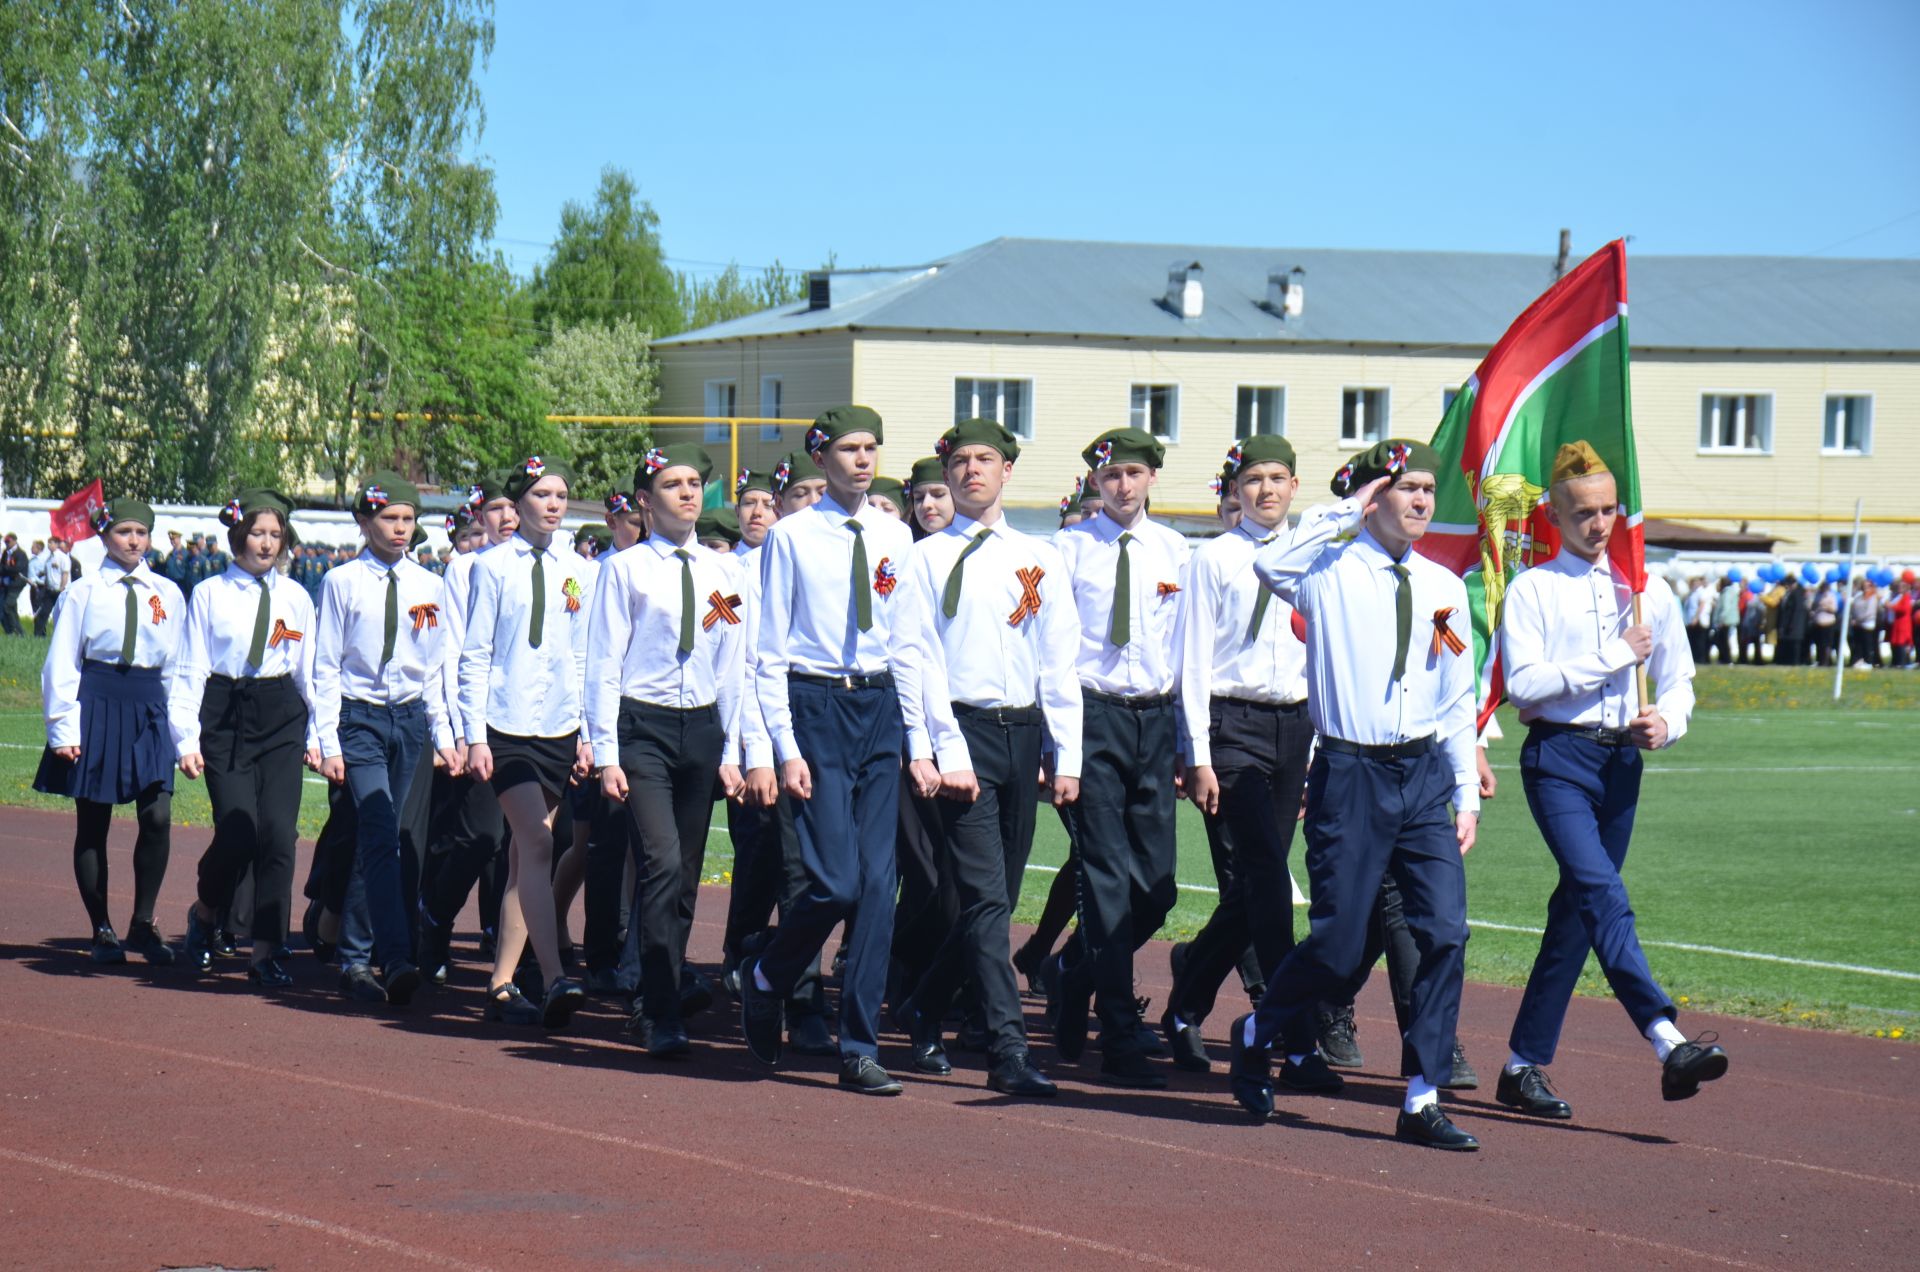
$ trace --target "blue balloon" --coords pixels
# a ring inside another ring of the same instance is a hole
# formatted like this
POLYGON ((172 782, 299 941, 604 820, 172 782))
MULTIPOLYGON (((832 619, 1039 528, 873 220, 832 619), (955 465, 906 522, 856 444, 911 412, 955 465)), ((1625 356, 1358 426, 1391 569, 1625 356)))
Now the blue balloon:
POLYGON ((1820 577, 1820 571, 1816 565, 1810 562, 1802 565, 1800 572, 1802 580, 1807 584, 1814 584, 1818 582, 1820 577))
POLYGON ((1726 578, 1729 582, 1736 583, 1742 582, 1744 578, 1743 572, 1737 567, 1731 567, 1727 572, 1726 578))
POLYGON ((1890 588, 1894 582, 1895 576, 1890 568, 1882 567, 1871 572, 1869 576, 1876 586, 1883 588, 1890 588))
POLYGON ((1836 577, 1840 580, 1849 580, 1851 577, 1851 567, 1850 563, 1843 562, 1836 565, 1835 570, 1836 577))
POLYGON ((1776 582, 1781 580, 1784 574, 1783 568, 1777 564, 1770 563, 1760 568, 1758 572, 1760 577, 1768 582, 1776 582))
POLYGON ((1749 582, 1748 587, 1750 592, 1756 595, 1764 593, 1766 586, 1763 580, 1757 578, 1749 582))
POLYGON ((1841 567, 1836 566, 1829 568, 1826 574, 1826 581, 1829 583, 1836 583, 1840 581, 1844 578, 1841 567))

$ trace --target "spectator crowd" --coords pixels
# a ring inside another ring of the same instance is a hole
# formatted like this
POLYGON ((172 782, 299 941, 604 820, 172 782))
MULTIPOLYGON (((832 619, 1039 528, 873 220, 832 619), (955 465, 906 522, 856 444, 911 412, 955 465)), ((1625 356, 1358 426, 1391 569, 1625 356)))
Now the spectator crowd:
POLYGON ((1674 580, 1696 664, 1719 663, 1834 666, 1841 659, 1854 669, 1914 667, 1914 611, 1915 573, 1883 570, 1848 579, 1831 570, 1825 578, 1816 571, 1793 572, 1766 566, 1765 571, 1778 577, 1745 579, 1738 570, 1717 579, 1703 575, 1674 580))

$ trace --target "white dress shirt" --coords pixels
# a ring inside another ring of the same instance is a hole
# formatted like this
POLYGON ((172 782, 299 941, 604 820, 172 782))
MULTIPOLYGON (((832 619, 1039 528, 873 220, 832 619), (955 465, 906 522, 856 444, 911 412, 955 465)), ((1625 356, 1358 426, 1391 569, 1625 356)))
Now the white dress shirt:
POLYGON ((1075 663, 1083 687, 1115 695, 1134 697, 1167 693, 1174 687, 1176 670, 1175 643, 1181 591, 1191 545, 1179 533, 1144 516, 1126 531, 1104 511, 1061 531, 1052 539, 1068 570, 1081 631, 1075 663), (1132 535, 1127 549, 1130 581, 1129 644, 1118 648, 1109 641, 1120 534, 1132 535))
POLYGON ((772 743, 760 704, 754 677, 761 624, 758 619, 761 602, 761 558, 757 555, 762 549, 754 548, 735 557, 740 568, 742 591, 747 613, 755 617, 745 624, 743 646, 744 665, 743 688, 739 719, 741 765, 747 770, 773 767, 772 743))
POLYGON ((152 571, 144 559, 129 573, 108 555, 96 570, 67 586, 53 614, 54 626, 42 672, 43 702, 49 748, 81 745, 78 693, 85 661, 119 663, 124 639, 126 586, 121 578, 132 577, 138 616, 133 666, 161 668, 163 684, 170 695, 177 672, 177 651, 185 620, 186 605, 176 584, 152 571))
POLYGON ((788 679, 789 672, 813 675, 876 675, 891 668, 892 627, 899 580, 913 548, 911 533, 903 523, 863 501, 857 515, 851 514, 828 493, 811 506, 774 523, 761 549, 761 609, 754 675, 756 691, 776 760, 782 764, 800 757, 792 723, 788 679), (861 524, 871 596, 871 628, 859 631, 851 586, 854 534, 845 527, 850 518, 861 524))
POLYGON ((313 676, 316 610, 304 587, 272 569, 257 578, 234 564, 221 573, 197 585, 189 600, 176 677, 169 695, 169 722, 180 757, 201 752, 201 712, 206 682, 213 673, 235 679, 290 677, 309 710, 306 748, 318 749, 319 739, 313 716, 313 676), (262 588, 268 589, 270 611, 268 640, 260 667, 248 663, 262 588))
POLYGON ((418 700, 424 703, 432 745, 437 749, 450 749, 454 741, 442 685, 442 659, 454 657, 444 624, 445 598, 441 577, 405 557, 390 568, 365 548, 354 560, 329 570, 324 577, 314 653, 313 698, 315 722, 323 758, 341 754, 338 732, 342 700, 348 699, 384 705, 399 705, 418 700), (383 670, 381 664, 389 573, 397 584, 399 618, 393 653, 383 670))
POLYGON ((972 771, 973 764, 953 709, 955 703, 979 707, 1030 707, 1039 703, 1055 755, 1054 772, 1077 779, 1081 766, 1083 703, 1073 661, 1080 635, 1064 563, 1049 545, 1001 521, 990 528, 959 514, 950 525, 915 544, 900 614, 896 615, 898 663, 903 672, 903 694, 918 693, 919 712, 903 711, 913 723, 908 733, 910 759, 933 758, 943 772, 972 771), (962 552, 983 533, 988 539, 966 559, 955 616, 944 615, 944 598, 949 579, 962 552), (1022 604, 1027 593, 1019 570, 1036 570, 1037 612, 1022 604))
POLYGON ((518 533, 491 551, 475 555, 465 629, 459 655, 460 712, 469 744, 486 742, 488 729, 520 737, 560 738, 584 728, 584 693, 590 594, 586 589, 585 563, 557 534, 540 550, 518 533), (534 557, 540 555, 544 588, 541 644, 536 648, 530 643, 534 557))
POLYGON ((475 558, 488 548, 484 546, 472 553, 456 553, 442 576, 445 595, 445 624, 449 656, 442 662, 442 685, 452 730, 458 742, 473 740, 467 731, 459 697, 459 651, 463 648, 471 597, 471 578, 475 558))
POLYGON ((1334 538, 1362 522, 1361 503, 1352 497, 1308 511, 1292 535, 1259 549, 1254 565, 1259 578, 1302 613, 1307 622, 1306 660, 1309 712, 1318 734, 1365 746, 1398 744, 1433 736, 1444 749, 1456 780, 1454 807, 1460 814, 1479 811, 1471 619, 1464 582, 1445 568, 1410 549, 1404 559, 1412 595, 1412 627, 1404 674, 1397 683, 1392 678, 1397 639, 1395 559, 1363 528, 1355 539, 1335 546, 1334 538), (1441 610, 1451 611, 1444 621, 1465 650, 1457 655, 1435 640, 1441 610))
POLYGON ((1272 594, 1259 630, 1250 638, 1248 632, 1263 588, 1252 567, 1258 549, 1288 537, 1286 526, 1267 532, 1244 518, 1235 528, 1197 547, 1190 559, 1181 622, 1179 692, 1189 757, 1195 766, 1210 766, 1210 701, 1216 696, 1266 703, 1298 703, 1306 697, 1305 646, 1292 630, 1293 608, 1272 594))
MULTIPOLYGON (((1605 556, 1592 564, 1564 548, 1551 560, 1521 572, 1508 586, 1502 610, 1500 635, 1506 693, 1519 709, 1519 719, 1615 729, 1627 727, 1636 713, 1635 657, 1623 634, 1632 622, 1632 595, 1628 584, 1605 556)), ((1657 688, 1657 709, 1667 724, 1669 745, 1685 733, 1694 704, 1693 680, 1695 668, 1678 604, 1666 587, 1650 587, 1644 595, 1643 612, 1652 630, 1653 645, 1647 666, 1650 680, 1657 688)))
POLYGON ((679 710, 717 705, 726 739, 721 764, 739 763, 740 702, 743 695, 747 623, 749 619, 738 560, 689 540, 682 546, 657 533, 637 544, 603 559, 588 630, 586 719, 596 767, 619 764, 618 725, 622 698, 679 710), (675 552, 688 552, 695 600, 692 652, 681 654, 683 564, 675 552))

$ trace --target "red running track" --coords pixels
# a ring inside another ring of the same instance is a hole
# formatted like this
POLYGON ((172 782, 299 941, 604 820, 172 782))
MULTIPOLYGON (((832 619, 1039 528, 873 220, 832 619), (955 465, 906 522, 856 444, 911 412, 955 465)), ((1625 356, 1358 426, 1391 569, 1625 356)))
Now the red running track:
MULTIPOLYGON (((1578 1114, 1573 1124, 1534 1123, 1503 1111, 1486 1090, 1449 1097, 1450 1111, 1484 1146, 1475 1157, 1415 1149, 1390 1138, 1400 1093, 1389 1005, 1378 976, 1360 1001, 1361 1041, 1371 1063, 1338 1098, 1284 1096, 1274 1122, 1250 1125, 1229 1098, 1222 1063, 1209 1078, 1173 1073, 1167 1092, 1118 1092, 1093 1084, 1097 1051, 1081 1067, 1058 1063, 1029 1004, 1036 1059, 1064 1088, 1054 1103, 1011 1103, 986 1091, 979 1057, 958 1055, 952 1079, 912 1079, 900 1099, 861 1098, 836 1089, 832 1061, 802 1060, 769 1072, 745 1055, 733 1015, 721 1007, 694 1021, 695 1055, 681 1062, 652 1062, 623 1041, 615 1007, 596 1003, 560 1036, 483 1024, 484 972, 470 961, 406 1011, 350 1009, 332 993, 333 972, 296 955, 296 990, 271 999, 249 992, 239 959, 205 980, 143 967, 89 971, 65 816, 8 809, 0 874, 0 1266, 24 1268, 440 1268, 1152 1266, 1238 1268, 1260 1263, 1456 1267, 1879 1267, 1911 1261, 1920 1231, 1920 1106, 1910 1045, 1689 1016, 1688 1028, 1717 1027, 1733 1058, 1730 1075, 1688 1103, 1663 1104, 1653 1055, 1610 1000, 1576 1000, 1554 1079, 1578 1114)), ((1517 992, 1469 985, 1461 1038, 1491 1082, 1517 992)), ((161 908, 163 930, 178 939, 204 831, 180 831, 161 908)), ((725 893, 707 890, 695 956, 716 959, 725 893)), ((130 897, 130 826, 115 823, 115 917, 130 897)), ((1155 943, 1141 957, 1142 992, 1165 995, 1166 945, 1155 943)), ((1207 1036, 1222 1057, 1226 996, 1207 1036)), ((882 1059, 906 1067, 899 1039, 882 1059)))

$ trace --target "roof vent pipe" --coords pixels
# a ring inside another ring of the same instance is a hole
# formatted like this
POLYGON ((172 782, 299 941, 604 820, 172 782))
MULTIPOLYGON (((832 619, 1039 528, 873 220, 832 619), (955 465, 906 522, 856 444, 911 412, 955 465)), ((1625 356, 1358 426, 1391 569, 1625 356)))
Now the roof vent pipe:
POLYGON ((816 311, 828 309, 831 304, 831 274, 826 271, 808 273, 808 311, 816 311))
POLYGON ((1269 272, 1266 303, 1264 307, 1270 312, 1284 320, 1298 318, 1303 314, 1305 294, 1304 282, 1305 271, 1303 267, 1295 266, 1290 269, 1276 267, 1269 272))
POLYGON ((1553 272, 1553 276, 1556 281, 1565 276, 1570 259, 1571 247, 1571 231, 1567 228, 1562 228, 1559 233, 1558 253, 1553 272))
POLYGON ((1167 291, 1164 301, 1165 307, 1181 318, 1189 320, 1201 318, 1203 312, 1204 298, 1202 281, 1203 269, 1198 261, 1187 263, 1176 262, 1170 269, 1167 291))

